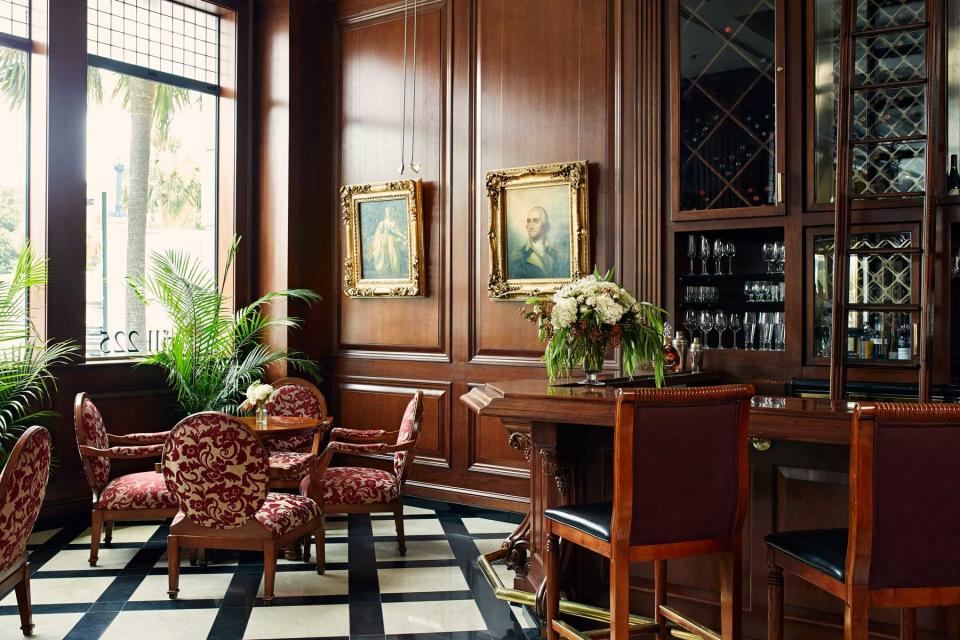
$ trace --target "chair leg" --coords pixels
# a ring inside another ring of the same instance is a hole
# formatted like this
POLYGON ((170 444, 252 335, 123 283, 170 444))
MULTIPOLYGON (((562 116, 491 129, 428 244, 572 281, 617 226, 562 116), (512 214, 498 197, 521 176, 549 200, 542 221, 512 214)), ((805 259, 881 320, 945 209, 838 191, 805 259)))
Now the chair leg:
POLYGON ((844 617, 844 640, 868 640, 869 633, 868 628, 868 608, 865 604, 866 600, 864 599, 855 599, 851 602, 846 603, 844 617))
POLYGON ((104 541, 107 545, 112 543, 112 539, 115 521, 109 520, 104 523, 105 535, 104 541))
POLYGON ((547 640, 557 640, 558 634, 553 627, 553 621, 559 618, 559 571, 560 557, 559 553, 560 541, 559 537, 551 532, 548 520, 547 522, 546 557, 546 577, 545 616, 546 636, 547 640))
MULTIPOLYGON (((629 581, 629 574, 630 568, 629 557, 625 555, 619 557, 615 550, 614 556, 610 561, 610 605, 611 631, 610 640, 629 640, 629 598, 630 594, 629 581)), ((726 635, 723 640, 727 640, 726 635)))
POLYGON ((783 571, 775 562, 774 554, 771 550, 768 554, 769 573, 768 578, 768 610, 767 614, 768 640, 783 640, 783 586, 784 582, 783 571))
POLYGON ((395 524, 398 540, 398 550, 401 556, 406 556, 406 551, 403 516, 403 506, 402 503, 394 506, 394 514, 395 524))
POLYGON ((264 581, 263 604, 267 606, 271 604, 274 593, 276 571, 277 553, 276 545, 273 541, 265 542, 264 549, 264 581))
POLYGON ((741 636, 742 604, 742 569, 741 546, 739 540, 734 540, 732 549, 723 555, 721 578, 721 637, 725 640, 740 640, 741 636))
POLYGON ((302 540, 302 559, 304 563, 309 563, 311 556, 311 538, 310 534, 306 534, 302 540))
POLYGON ((670 636, 667 625, 667 621, 661 614, 660 607, 666 604, 667 569, 665 560, 656 560, 654 564, 654 620, 659 626, 657 633, 657 640, 667 640, 670 636))
POLYGON ((103 516, 102 512, 98 510, 92 511, 91 534, 91 544, 89 564, 92 567, 96 566, 97 561, 103 522, 103 516))
POLYGON ((916 640, 917 632, 917 612, 915 608, 901 608, 901 629, 900 636, 901 640, 916 640))
POLYGON ((325 514, 321 516, 321 526, 317 529, 314 532, 317 556, 317 573, 321 574, 325 573, 325 514))
POLYGON ((32 619, 32 610, 30 590, 29 564, 25 563, 21 569, 22 577, 15 587, 16 598, 21 622, 21 628, 24 636, 32 636, 34 625, 32 619))
POLYGON ((176 536, 168 536, 168 547, 167 551, 168 563, 168 597, 171 599, 176 599, 178 594, 179 588, 180 552, 179 538, 176 536))

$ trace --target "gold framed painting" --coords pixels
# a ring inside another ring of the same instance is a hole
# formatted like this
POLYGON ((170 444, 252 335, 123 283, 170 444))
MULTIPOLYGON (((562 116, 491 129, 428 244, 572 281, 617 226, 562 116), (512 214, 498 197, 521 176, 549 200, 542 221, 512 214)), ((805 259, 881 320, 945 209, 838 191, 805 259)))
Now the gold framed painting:
POLYGON ((591 272, 589 230, 587 161, 577 161, 498 170, 487 172, 485 184, 489 206, 490 227, 489 234, 491 271, 488 283, 490 299, 513 299, 555 291, 564 284, 585 276, 591 272))
POLYGON ((346 235, 344 266, 344 293, 351 297, 415 297, 425 295, 423 259, 423 228, 420 179, 390 182, 350 185, 343 186, 340 191, 341 213, 346 235))

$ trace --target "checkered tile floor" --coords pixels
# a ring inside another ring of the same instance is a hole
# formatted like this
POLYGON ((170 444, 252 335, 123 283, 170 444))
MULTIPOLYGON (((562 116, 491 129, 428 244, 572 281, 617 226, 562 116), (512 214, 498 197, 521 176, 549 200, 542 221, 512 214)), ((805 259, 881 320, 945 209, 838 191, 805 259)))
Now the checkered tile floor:
MULTIPOLYGON (((34 533, 30 543, 31 583, 36 638, 80 640, 162 638, 166 640, 221 640, 264 638, 324 638, 360 640, 456 640, 493 639, 528 640, 537 637, 535 621, 526 610, 495 599, 476 563, 477 556, 499 547, 502 540, 521 521, 518 515, 411 498, 406 508, 407 556, 398 556, 392 516, 355 515, 328 521, 326 575, 317 575, 313 563, 279 560, 273 606, 262 607, 262 559, 253 553, 241 553, 211 562, 206 568, 190 567, 186 559, 181 573, 179 600, 167 599, 166 523, 117 525, 110 545, 102 545, 97 568, 87 565, 90 534, 85 524, 34 533)), ((0 639, 22 638, 13 592, 0 600, 0 639)))

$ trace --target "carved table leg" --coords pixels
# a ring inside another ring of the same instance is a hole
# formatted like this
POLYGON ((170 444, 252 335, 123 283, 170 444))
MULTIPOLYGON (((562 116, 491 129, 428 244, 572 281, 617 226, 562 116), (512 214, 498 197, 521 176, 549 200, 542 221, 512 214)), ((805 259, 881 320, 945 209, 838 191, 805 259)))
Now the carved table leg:
MULTIPOLYGON (((528 557, 530 545, 532 515, 529 510, 520 524, 502 543, 502 548, 509 550, 506 562, 507 568, 515 572, 518 579, 526 578, 528 571, 528 557)), ((504 423, 509 435, 508 441, 511 447, 521 452, 526 460, 530 461, 532 453, 532 447, 529 424, 510 424, 504 423)))

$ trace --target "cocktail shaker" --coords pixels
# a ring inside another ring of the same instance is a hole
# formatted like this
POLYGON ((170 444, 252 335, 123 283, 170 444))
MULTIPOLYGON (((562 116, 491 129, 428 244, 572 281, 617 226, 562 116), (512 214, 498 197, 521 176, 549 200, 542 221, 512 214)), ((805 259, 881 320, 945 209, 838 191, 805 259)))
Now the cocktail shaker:
POLYGON ((683 330, 678 329, 673 340, 673 345, 680 357, 680 361, 679 372, 684 372, 688 370, 689 357, 688 356, 688 341, 683 330))
POLYGON ((691 364, 691 371, 694 373, 698 373, 702 372, 703 362, 703 346, 699 337, 695 337, 689 349, 689 360, 691 364))

